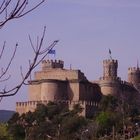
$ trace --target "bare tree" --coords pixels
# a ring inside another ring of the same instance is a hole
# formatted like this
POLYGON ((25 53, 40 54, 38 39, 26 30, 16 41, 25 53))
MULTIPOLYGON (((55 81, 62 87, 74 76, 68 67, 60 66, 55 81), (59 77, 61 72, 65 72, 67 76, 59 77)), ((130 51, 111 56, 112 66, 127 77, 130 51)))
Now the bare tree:
MULTIPOLYGON (((34 43, 33 43, 31 38, 29 35, 29 40, 33 51, 34 53, 33 61, 29 60, 29 66, 27 72, 24 74, 23 75, 22 66, 20 68, 22 80, 16 85, 9 89, 4 86, 0 91, 0 101, 1 101, 3 97, 7 97, 15 95, 20 89, 22 86, 27 84, 27 80, 30 76, 32 72, 40 63, 47 55, 49 51, 50 50, 55 46, 58 41, 59 40, 55 40, 51 45, 44 49, 43 48, 43 43, 45 35, 46 29, 46 27, 45 26, 41 38, 37 37, 37 40, 35 46, 34 43)), ((2 0, 0 3, 0 29, 9 21, 15 19, 20 18, 31 12, 41 5, 41 4, 45 2, 47 0, 41 0, 32 7, 29 8, 28 5, 29 5, 29 1, 27 0, 2 0)), ((10 79, 11 75, 8 75, 7 73, 11 66, 14 58, 17 51, 18 46, 18 42, 15 46, 15 49, 14 49, 10 59, 5 68, 1 68, 0 75, 0 83, 4 82, 10 79)), ((2 61, 2 57, 5 55, 6 43, 7 42, 4 42, 2 48, 1 46, 0 55, 0 61, 2 61)))
POLYGON ((11 20, 20 18, 26 15, 31 12, 37 8, 43 3, 47 0, 37 0, 35 1, 40 1, 34 5, 35 6, 30 7, 30 3, 29 0, 1 0, 0 3, 0 28, 2 28, 7 22, 11 20))

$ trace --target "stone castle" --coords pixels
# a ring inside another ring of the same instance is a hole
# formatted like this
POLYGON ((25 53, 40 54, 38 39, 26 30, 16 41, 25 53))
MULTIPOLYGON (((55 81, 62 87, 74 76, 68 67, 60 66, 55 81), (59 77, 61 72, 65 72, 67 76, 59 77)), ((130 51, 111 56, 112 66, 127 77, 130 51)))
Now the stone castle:
POLYGON ((83 116, 90 116, 95 111, 102 96, 99 85, 95 83, 91 83, 80 70, 64 69, 64 62, 60 60, 56 61, 50 60, 44 61, 46 60, 42 61, 42 67, 41 71, 35 72, 34 80, 30 81, 29 82, 29 100, 26 102, 17 102, 16 105, 16 111, 20 114, 30 111, 34 111, 36 107, 37 104, 40 103, 46 104, 50 101, 62 102, 66 104, 70 108, 72 108, 74 104, 80 103, 80 104, 84 109, 82 113, 83 116))
POLYGON ((88 117, 92 116, 98 107, 99 103, 101 99, 102 95, 110 95, 108 94, 115 95, 124 94, 129 97, 138 95, 140 90, 140 69, 139 67, 135 68, 129 68, 128 71, 128 81, 123 81, 118 77, 117 73, 118 65, 118 61, 113 59, 103 60, 103 75, 98 81, 94 82, 90 82, 83 73, 79 70, 68 69, 64 69, 64 62, 60 60, 54 60, 56 61, 50 60, 43 60, 42 63, 42 67, 41 71, 35 72, 34 79, 34 80, 29 81, 29 98, 27 102, 17 102, 16 105, 16 111, 20 114, 25 113, 29 111, 34 111, 38 103, 41 103, 46 104, 50 101, 61 102, 65 103, 70 109, 74 106, 73 105, 78 103, 84 108, 82 114, 84 116, 88 117))

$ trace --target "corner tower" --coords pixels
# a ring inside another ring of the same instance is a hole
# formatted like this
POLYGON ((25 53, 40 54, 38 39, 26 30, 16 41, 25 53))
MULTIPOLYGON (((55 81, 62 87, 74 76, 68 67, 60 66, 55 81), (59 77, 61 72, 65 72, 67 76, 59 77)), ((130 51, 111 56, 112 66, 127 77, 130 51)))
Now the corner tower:
POLYGON ((119 91, 121 80, 117 75, 118 63, 118 61, 111 58, 109 59, 103 60, 103 77, 100 78, 99 82, 100 88, 101 86, 101 91, 103 94, 104 95, 115 95, 119 93, 119 91))
POLYGON ((128 68, 128 82, 134 85, 137 90, 140 91, 140 69, 137 65, 137 67, 132 67, 128 68))
POLYGON ((139 67, 135 68, 137 67, 132 67, 128 68, 128 82, 134 84, 134 85, 140 83, 140 68, 139 67))

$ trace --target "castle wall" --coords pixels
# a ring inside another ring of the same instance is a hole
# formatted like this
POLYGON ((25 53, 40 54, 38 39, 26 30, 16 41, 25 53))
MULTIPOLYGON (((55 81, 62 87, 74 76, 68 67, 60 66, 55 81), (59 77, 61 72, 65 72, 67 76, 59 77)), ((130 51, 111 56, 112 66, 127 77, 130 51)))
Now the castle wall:
POLYGON ((39 84, 32 84, 28 86, 30 87, 28 89, 29 93, 28 96, 29 100, 30 101, 37 101, 41 100, 41 85, 39 84))
POLYGON ((100 98, 102 93, 101 92, 100 87, 96 84, 91 83, 87 81, 85 82, 80 82, 80 87, 79 91, 80 89, 79 94, 80 94, 79 97, 80 95, 79 99, 82 101, 97 101, 98 98, 100 98))
POLYGON ((68 98, 69 100, 78 101, 79 99, 79 83, 77 82, 68 82, 67 88, 68 98))
POLYGON ((58 101, 60 100, 64 100, 62 101, 67 100, 68 100, 67 88, 68 82, 66 81, 62 82, 64 81, 58 81, 58 88, 59 86, 57 94, 55 96, 55 100, 59 100, 58 101))
POLYGON ((83 109, 81 113, 78 114, 85 117, 89 117, 87 118, 92 117, 93 117, 93 116, 97 110, 98 106, 98 103, 94 102, 84 101, 71 101, 73 102, 68 102, 69 108, 71 110, 72 110, 75 104, 79 104, 83 109))
POLYGON ((88 99, 88 88, 89 90, 87 83, 86 82, 82 82, 80 83, 79 92, 79 100, 83 101, 88 99))
POLYGON ((46 105, 47 105, 48 102, 46 101, 28 101, 26 102, 17 102, 16 105, 16 112, 18 112, 21 116, 21 114, 29 112, 29 111, 34 112, 37 106, 37 104, 42 103, 46 105))
POLYGON ((54 82, 49 82, 45 83, 42 83, 41 86, 41 100, 45 100, 54 101, 55 99, 55 95, 57 94, 58 90, 58 84, 54 82))
POLYGON ((23 103, 24 102, 17 102, 16 105, 16 112, 18 112, 21 116, 21 114, 26 113, 26 108, 23 103))
MULTIPOLYGON (((94 114, 98 106, 98 103, 94 102, 82 101, 70 101, 67 100, 63 101, 56 101, 56 102, 64 104, 64 105, 69 107, 70 110, 72 110, 75 104, 79 104, 82 108, 84 108, 82 112, 79 115, 87 117, 92 117, 94 114)), ((37 106, 37 104, 43 103, 41 104, 47 105, 48 103, 48 101, 29 101, 27 102, 17 102, 16 105, 16 110, 21 116, 21 114, 29 112, 29 111, 34 112, 37 106)))
POLYGON ((64 80, 67 80, 86 79, 86 78, 83 73, 82 73, 78 70, 71 70, 57 69, 50 69, 52 70, 42 71, 35 72, 35 78, 36 80, 47 79, 64 80))
POLYGON ((67 90, 67 84, 68 83, 59 81, 51 80, 47 82, 41 84, 41 100, 44 101, 44 100, 49 101, 62 100, 66 100, 68 99, 67 90))
POLYGON ((101 84, 101 91, 103 94, 104 95, 116 95, 120 93, 121 92, 120 88, 118 84, 114 85, 111 85, 111 83, 108 83, 108 86, 106 83, 106 86, 102 86, 101 84))

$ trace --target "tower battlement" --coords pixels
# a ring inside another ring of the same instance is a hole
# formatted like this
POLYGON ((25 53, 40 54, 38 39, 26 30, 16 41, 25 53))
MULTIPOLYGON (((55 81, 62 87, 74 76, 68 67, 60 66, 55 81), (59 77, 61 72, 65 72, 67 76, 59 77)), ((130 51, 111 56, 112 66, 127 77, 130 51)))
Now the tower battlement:
POLYGON ((45 70, 53 68, 59 68, 63 69, 64 65, 64 61, 60 60, 43 60, 42 63, 42 70, 45 70))
POLYGON ((107 60, 103 60, 103 64, 107 64, 111 63, 116 64, 118 65, 118 61, 113 59, 105 59, 107 60))
POLYGON ((136 85, 140 83, 140 68, 138 67, 132 67, 128 68, 128 82, 133 84, 136 85))
POLYGON ((117 78, 117 71, 118 65, 118 61, 113 59, 105 59, 107 60, 103 60, 103 78, 107 79, 105 78, 112 78, 110 79, 114 78, 113 79, 116 78, 117 78))
POLYGON ((129 67, 128 69, 128 73, 133 73, 140 72, 140 68, 138 67, 129 67))

